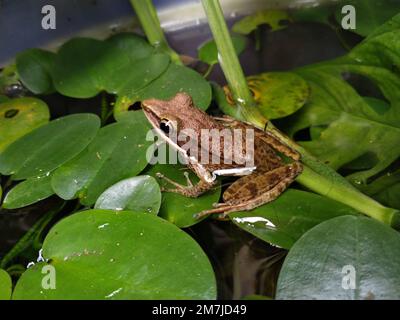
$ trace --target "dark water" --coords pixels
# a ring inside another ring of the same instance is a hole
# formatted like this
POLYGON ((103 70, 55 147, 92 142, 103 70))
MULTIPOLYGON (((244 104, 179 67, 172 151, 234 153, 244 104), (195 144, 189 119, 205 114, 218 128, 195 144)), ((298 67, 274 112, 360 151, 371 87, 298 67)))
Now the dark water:
MULTIPOLYGON (((250 294, 260 294, 272 297, 275 291, 277 277, 286 251, 271 246, 264 242, 241 230, 231 223, 207 220, 187 230, 201 245, 212 261, 218 281, 219 297, 223 299, 233 298, 238 299, 250 294)), ((255 40, 251 39, 248 48, 240 57, 241 62, 247 75, 255 74, 266 71, 288 70, 308 64, 340 56, 346 52, 334 31, 328 27, 309 23, 289 25, 286 29, 272 33, 265 29, 261 33, 261 47, 259 51, 255 51, 255 40)), ((51 198, 30 207, 13 211, 0 209, 0 256, 4 255, 16 242, 45 213, 58 204, 56 198, 51 198)), ((196 57, 196 50, 199 45, 210 38, 210 33, 207 26, 196 26, 195 28, 167 35, 171 44, 179 53, 196 57)), ((67 98, 54 95, 42 98, 49 103, 53 118, 66 114, 80 112, 92 112, 100 105, 98 97, 89 101, 67 98)), ((224 79, 221 71, 217 66, 211 75, 211 79, 224 85, 224 79)), ((29 257, 23 258, 18 261, 26 265, 29 257)))

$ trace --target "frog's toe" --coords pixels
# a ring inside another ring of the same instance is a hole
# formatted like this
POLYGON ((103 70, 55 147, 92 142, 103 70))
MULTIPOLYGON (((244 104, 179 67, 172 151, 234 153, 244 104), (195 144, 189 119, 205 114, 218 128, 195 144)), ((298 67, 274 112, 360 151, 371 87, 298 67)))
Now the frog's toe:
POLYGON ((213 203, 212 206, 214 208, 218 208, 228 205, 225 203, 213 203))

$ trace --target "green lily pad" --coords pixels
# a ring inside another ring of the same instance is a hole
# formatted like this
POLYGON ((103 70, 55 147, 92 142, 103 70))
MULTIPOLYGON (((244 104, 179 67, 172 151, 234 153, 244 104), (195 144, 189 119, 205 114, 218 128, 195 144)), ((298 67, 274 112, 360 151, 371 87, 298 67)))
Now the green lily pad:
POLYGON ((168 56, 161 54, 154 54, 154 49, 140 37, 133 35, 124 34, 122 35, 113 37, 104 41, 86 38, 78 38, 72 39, 64 44, 59 51, 55 59, 54 69, 52 73, 56 90, 67 96, 79 98, 88 98, 97 95, 100 91, 105 90, 111 93, 118 93, 119 91, 130 90, 136 91, 142 88, 155 79, 168 68, 169 60, 168 56))
POLYGON ((19 98, 15 99, 10 99, 0 104, 0 153, 8 146, 16 140, 33 130, 47 123, 50 117, 49 110, 45 102, 35 98, 19 98))
POLYGON ((110 44, 110 48, 115 51, 115 55, 123 55, 127 59, 132 62, 149 56, 154 53, 155 53, 155 49, 149 44, 147 40, 142 37, 135 34, 129 33, 121 33, 113 35, 105 41, 110 44))
POLYGON ((293 246, 285 260, 278 279, 277 299, 332 299, 336 300, 349 299, 363 300, 368 299, 400 299, 400 254, 400 234, 382 223, 365 217, 343 216, 323 222, 306 233, 293 246))
POLYGON ((166 71, 158 78, 142 89, 136 92, 126 93, 119 95, 114 110, 114 114, 117 120, 119 120, 124 112, 127 112, 130 106, 137 102, 142 101, 146 99, 153 98, 166 100, 171 98, 179 92, 185 92, 192 97, 195 105, 202 110, 206 110, 211 102, 211 97, 212 97, 210 84, 198 73, 186 67, 170 64, 166 71))
POLYGON ((44 241, 42 254, 48 263, 39 263, 28 269, 21 277, 14 290, 13 299, 212 299, 216 299, 216 285, 213 270, 207 257, 198 244, 182 230, 155 215, 135 213, 126 211, 91 210, 78 213, 66 218, 54 226, 44 241), (41 286, 45 275, 42 271, 45 265, 54 267, 55 277, 55 289, 46 289, 41 286))
MULTIPOLYGON (((218 64, 218 50, 216 44, 214 40, 210 40, 201 45, 198 50, 198 55, 200 60, 210 65, 218 64)), ((232 35, 231 38, 236 54, 239 55, 245 50, 247 43, 247 39, 240 35, 232 35)))
POLYGON ((250 33, 256 29, 259 25, 266 24, 270 26, 272 31, 282 30, 287 26, 283 22, 292 20, 286 11, 274 10, 266 10, 264 11, 260 11, 252 15, 247 16, 234 24, 232 28, 233 32, 246 35, 250 33))
POLYGON ((150 127, 142 111, 135 113, 133 118, 129 121, 118 123, 114 123, 102 128, 94 140, 88 146, 86 150, 73 159, 56 170, 52 178, 52 186, 57 195, 66 200, 79 197, 82 203, 86 205, 91 205, 95 203, 98 198, 107 188, 120 181, 134 176, 141 172, 147 164, 146 153, 152 142, 146 141, 146 135, 150 127))
POLYGON ((294 113, 302 107, 306 102, 310 95, 310 89, 306 81, 296 74, 288 72, 283 73, 277 72, 271 73, 263 73, 258 75, 247 77, 248 83, 258 107, 262 114, 268 119, 275 119, 284 117, 294 113))
POLYGON ((12 287, 12 283, 10 275, 4 270, 2 269, 0 269, 0 300, 9 300, 11 299, 12 287))
POLYGON ((125 96, 131 92, 136 92, 145 87, 160 75, 169 65, 170 61, 168 56, 164 54, 155 54, 148 57, 136 60, 128 65, 121 65, 118 69, 114 69, 113 74, 106 78, 108 80, 104 82, 104 88, 107 92, 125 96), (125 76, 121 76, 122 73, 125 76))
MULTIPOLYGON (((201 219, 194 218, 194 215, 204 210, 211 209, 213 204, 219 201, 222 187, 218 186, 197 198, 190 198, 174 193, 164 192, 162 195, 162 201, 159 216, 173 223, 179 227, 183 228, 191 226, 201 221, 201 219)), ((186 186, 186 179, 183 174, 185 167, 182 165, 158 164, 149 168, 144 173, 155 177, 158 172, 175 181, 186 186)), ((195 185, 199 180, 194 173, 190 172, 190 179, 195 185)), ((160 180, 161 185, 167 189, 173 188, 174 187, 162 180, 160 180)))
POLYGON ((106 45, 101 41, 93 39, 81 38, 75 38, 65 43, 60 49, 55 59, 54 69, 52 73, 55 88, 60 93, 67 96, 79 98, 89 98, 97 95, 100 90, 104 89, 104 85, 101 84, 99 78, 103 68, 102 64, 105 59, 103 53, 106 49, 106 45))
POLYGON ((4 175, 13 175, 13 180, 18 180, 41 176, 57 168, 78 154, 89 144, 96 134, 100 125, 100 120, 95 114, 74 114, 54 120, 46 125, 39 128, 26 135, 9 146, 4 152, 0 154, 0 173, 4 175))
POLYGON ((323 221, 342 215, 358 215, 357 211, 336 201, 308 192, 291 189, 289 189, 274 201, 270 203, 257 208, 251 211, 234 213, 229 215, 230 219, 238 226, 257 237, 269 243, 289 250, 297 240, 307 231, 323 221))
POLYGON ((40 49, 32 48, 34 49, 28 49, 17 55, 16 60, 16 66, 19 78, 26 88, 27 88, 32 92, 36 94, 44 94, 53 92, 54 88, 52 82, 51 71, 53 66, 55 55, 54 53, 40 49))
POLYGON ((30 178, 20 183, 12 189, 7 193, 3 203, 3 208, 10 209, 14 209, 24 207, 30 205, 39 201, 47 198, 54 194, 54 192, 51 187, 51 177, 50 173, 42 177, 36 177, 30 178))
POLYGON ((152 177, 144 175, 123 180, 110 187, 100 195, 96 202, 95 207, 97 209, 127 210, 131 211, 151 213, 157 215, 161 204, 161 193, 160 188, 156 180, 152 177))

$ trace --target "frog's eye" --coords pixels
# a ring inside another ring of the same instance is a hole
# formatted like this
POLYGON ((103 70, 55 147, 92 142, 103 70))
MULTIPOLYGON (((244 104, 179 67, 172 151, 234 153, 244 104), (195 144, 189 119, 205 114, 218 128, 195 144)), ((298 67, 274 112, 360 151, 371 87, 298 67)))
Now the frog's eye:
POLYGON ((160 130, 164 132, 165 134, 169 134, 173 132, 175 129, 174 122, 167 119, 162 119, 160 123, 160 130))

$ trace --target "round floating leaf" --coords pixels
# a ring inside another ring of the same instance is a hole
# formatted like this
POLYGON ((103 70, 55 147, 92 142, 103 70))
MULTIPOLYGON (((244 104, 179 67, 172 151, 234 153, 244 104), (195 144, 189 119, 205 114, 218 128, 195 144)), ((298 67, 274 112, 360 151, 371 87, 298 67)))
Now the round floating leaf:
POLYGON ((273 32, 285 28, 286 26, 285 22, 290 21, 290 17, 286 11, 272 10, 268 10, 266 11, 260 11, 253 15, 249 15, 235 23, 232 28, 232 31, 237 33, 246 35, 253 31, 260 25, 264 24, 268 24, 273 32))
POLYGON ((80 98, 88 98, 94 96, 103 90, 113 93, 117 93, 120 91, 135 91, 139 90, 155 79, 168 67, 169 61, 169 57, 162 54, 153 54, 154 49, 140 37, 132 35, 124 34, 122 35, 113 37, 105 41, 85 38, 76 38, 69 41, 63 45, 56 56, 53 74, 54 82, 56 89, 61 93, 68 96, 80 98))
MULTIPOLYGON (((204 210, 211 209, 213 204, 219 201, 221 191, 221 187, 218 186, 197 198, 190 198, 174 193, 164 192, 162 195, 162 201, 159 216, 160 216, 182 228, 191 226, 201 221, 201 219, 194 218, 194 215, 204 210)), ((155 177, 158 172, 175 181, 183 185, 186 185, 186 179, 183 173, 184 166, 180 165, 158 164, 146 171, 145 173, 155 177)), ((190 178, 193 183, 197 183, 199 180, 194 173, 190 172, 190 178)), ((162 180, 159 181, 165 188, 170 189, 174 187, 162 180)))
POLYGON ((122 180, 136 175, 142 171, 147 164, 146 155, 147 150, 152 142, 146 141, 146 136, 150 127, 142 111, 138 111, 131 117, 129 121, 111 124, 101 129, 96 137, 90 144, 86 150, 70 161, 66 163, 55 172, 52 178, 52 186, 57 195, 64 199, 68 200, 76 197, 80 198, 82 203, 86 205, 92 205, 105 190, 114 184, 122 180))
POLYGON ((35 48, 33 49, 28 49, 17 55, 16 60, 16 66, 19 77, 22 83, 32 92, 36 94, 51 93, 54 89, 52 82, 51 72, 53 65, 55 54, 51 52, 35 48))
POLYGON ((338 216, 345 215, 357 214, 357 211, 336 201, 308 192, 291 189, 289 189, 272 202, 247 212, 232 213, 229 216, 236 225, 257 237, 269 243, 289 250, 293 244, 307 231, 316 225, 324 221, 338 216))
POLYGON ((207 109, 211 101, 211 88, 209 83, 198 73, 186 67, 170 64, 166 71, 158 78, 140 91, 120 94, 115 107, 115 117, 119 120, 123 113, 127 111, 131 105, 132 105, 136 102, 151 98, 161 99, 165 100, 173 97, 179 92, 185 92, 191 96, 196 106, 203 110, 207 109))
POLYGON ((127 210, 138 212, 144 212, 153 214, 157 214, 160 208, 161 202, 161 193, 160 188, 156 180, 152 177, 143 175, 145 176, 139 176, 121 181, 107 189, 105 192, 103 192, 96 202, 95 208, 100 209, 127 210))
MULTIPOLYGON (((60 49, 56 57, 53 73, 52 73, 54 85, 57 91, 64 95, 79 98, 89 98, 95 96, 102 88, 99 83, 98 76, 103 68, 102 64, 104 59, 103 55, 106 50, 104 42, 95 39, 79 38, 75 38, 65 43, 60 49)), ((108 58, 112 61, 112 57, 108 58)))
POLYGON ((264 73, 257 75, 248 77, 247 81, 257 103, 259 109, 266 118, 271 119, 281 118, 290 115, 302 107, 306 102, 310 94, 310 89, 306 81, 301 77, 293 73, 287 72, 283 73, 276 72, 272 73, 264 73))
POLYGON ((164 54, 156 54, 133 62, 128 65, 122 65, 117 69, 115 69, 112 75, 110 75, 104 83, 104 87, 107 92, 113 93, 121 95, 128 94, 131 92, 135 92, 143 88, 156 78, 168 67, 170 60, 168 56, 164 54))
POLYGON ((43 244, 43 257, 50 260, 47 264, 55 268, 56 289, 46 291, 42 286, 44 263, 39 263, 27 270, 18 281, 13 295, 13 299, 216 299, 216 285, 212 267, 205 254, 193 239, 177 227, 154 215, 124 211, 91 210, 75 214, 61 221, 50 231, 43 244))
POLYGON ((4 270, 2 269, 0 269, 0 300, 9 300, 11 299, 12 287, 12 283, 10 275, 4 270))
POLYGON ((0 173, 4 175, 13 175, 13 180, 18 180, 30 178, 36 176, 41 176, 55 169, 81 152, 87 146, 97 133, 100 125, 100 120, 95 114, 74 114, 51 121, 50 123, 37 129, 26 135, 9 146, 0 156, 0 173))
POLYGON ((106 41, 115 52, 114 55, 122 55, 132 62, 149 56, 155 52, 155 49, 143 38, 137 35, 130 33, 120 33, 110 37, 106 41))
POLYGON ((347 299, 400 299, 400 254, 400 234, 387 226, 370 218, 350 216, 343 216, 329 220, 318 225, 302 236, 291 249, 283 265, 278 281, 277 299, 332 299, 336 300, 347 299))
MULTIPOLYGON (((200 60, 211 65, 217 64, 219 62, 218 59, 218 50, 216 44, 214 40, 210 40, 199 47, 198 51, 198 55, 200 60)), ((248 40, 244 37, 239 35, 233 35, 232 37, 231 35, 232 42, 234 46, 236 54, 239 55, 243 52, 246 47, 247 41, 248 40)))
POLYGON ((0 152, 4 150, 9 145, 24 135, 48 122, 50 117, 49 111, 45 102, 35 98, 19 98, 17 99, 7 100, 6 102, 0 103, 0 152))
POLYGON ((39 201, 47 198, 54 194, 54 192, 51 187, 51 175, 49 174, 42 177, 34 177, 20 183, 8 192, 4 200, 3 207, 7 209, 14 209, 24 207, 30 205, 39 201))

